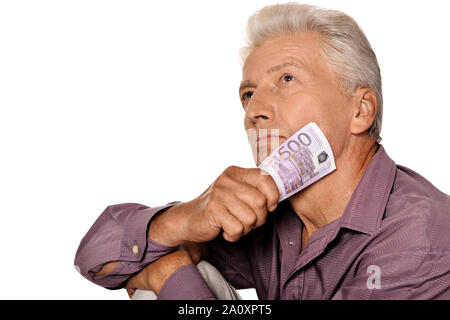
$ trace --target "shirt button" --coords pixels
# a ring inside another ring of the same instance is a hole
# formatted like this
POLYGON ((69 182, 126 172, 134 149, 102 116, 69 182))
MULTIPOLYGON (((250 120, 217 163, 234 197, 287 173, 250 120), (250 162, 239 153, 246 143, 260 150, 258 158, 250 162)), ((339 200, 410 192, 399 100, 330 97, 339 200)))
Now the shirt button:
POLYGON ((134 254, 138 254, 139 252, 139 250, 138 245, 134 245, 132 248, 132 250, 134 254))
POLYGON ((288 242, 289 246, 293 246, 294 244, 294 242, 292 241, 290 241, 288 242))

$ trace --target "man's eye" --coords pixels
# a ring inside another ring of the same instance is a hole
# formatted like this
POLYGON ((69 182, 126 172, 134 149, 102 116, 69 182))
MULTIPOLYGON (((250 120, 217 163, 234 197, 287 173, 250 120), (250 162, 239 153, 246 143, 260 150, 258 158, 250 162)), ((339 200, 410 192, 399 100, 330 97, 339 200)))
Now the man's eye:
POLYGON ((294 79, 295 78, 291 75, 288 74, 283 76, 283 81, 288 82, 294 79))
POLYGON ((247 92, 242 95, 242 100, 244 100, 251 97, 253 94, 253 92, 249 91, 247 92))

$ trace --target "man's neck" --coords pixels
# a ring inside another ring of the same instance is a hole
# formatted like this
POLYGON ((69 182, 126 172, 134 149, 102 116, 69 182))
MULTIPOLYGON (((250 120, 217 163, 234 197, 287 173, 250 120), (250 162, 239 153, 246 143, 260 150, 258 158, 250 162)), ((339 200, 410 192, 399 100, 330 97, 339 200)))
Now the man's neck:
POLYGON ((344 147, 344 151, 335 160, 336 166, 336 170, 295 195, 289 199, 291 206, 304 224, 302 240, 304 246, 314 231, 328 224, 342 216, 349 201, 352 195, 360 181, 370 161, 378 149, 378 145, 371 140, 370 143, 365 140, 357 139, 344 147))

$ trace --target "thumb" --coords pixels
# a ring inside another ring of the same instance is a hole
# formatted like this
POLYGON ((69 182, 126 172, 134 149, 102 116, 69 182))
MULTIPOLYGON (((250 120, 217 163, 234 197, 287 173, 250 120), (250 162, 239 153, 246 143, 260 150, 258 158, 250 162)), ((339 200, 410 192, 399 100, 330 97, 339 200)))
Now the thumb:
POLYGON ((137 289, 126 288, 126 290, 130 299, 131 299, 134 294, 136 290, 137 289))

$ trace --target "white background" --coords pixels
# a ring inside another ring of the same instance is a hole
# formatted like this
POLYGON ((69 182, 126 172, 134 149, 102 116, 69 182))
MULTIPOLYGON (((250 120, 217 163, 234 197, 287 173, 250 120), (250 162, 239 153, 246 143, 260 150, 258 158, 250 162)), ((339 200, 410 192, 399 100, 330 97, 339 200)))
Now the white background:
MULTIPOLYGON (((189 200, 200 194, 229 165, 252 167, 253 161, 243 126, 243 114, 238 97, 238 84, 242 80, 238 52, 243 42, 245 24, 250 14, 272 1, 27 1, 0 1, 0 262, 1 299, 128 299, 124 290, 109 291, 87 281, 74 270, 73 260, 80 240, 107 205, 131 201, 154 207, 175 200, 189 200)), ((386 151, 396 162, 417 171, 444 192, 450 193, 449 144, 449 84, 450 62, 448 1, 329 1, 309 3, 343 11, 354 17, 363 28, 377 55, 382 72, 385 105, 382 135, 386 151)), ((246 291, 244 298, 254 297, 246 291)))

